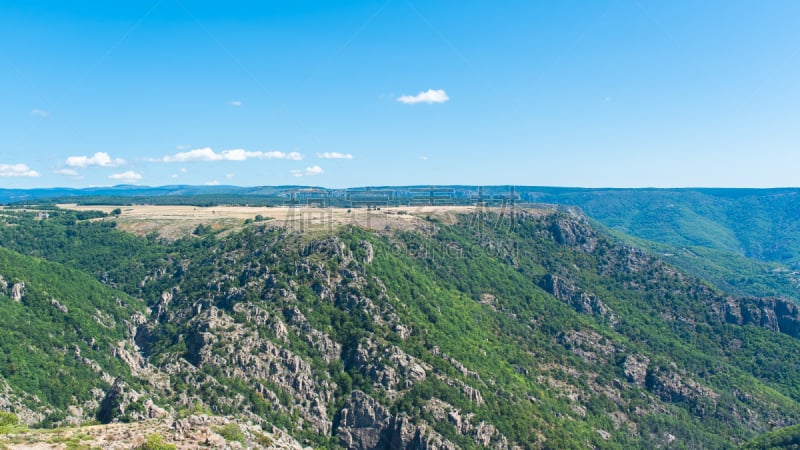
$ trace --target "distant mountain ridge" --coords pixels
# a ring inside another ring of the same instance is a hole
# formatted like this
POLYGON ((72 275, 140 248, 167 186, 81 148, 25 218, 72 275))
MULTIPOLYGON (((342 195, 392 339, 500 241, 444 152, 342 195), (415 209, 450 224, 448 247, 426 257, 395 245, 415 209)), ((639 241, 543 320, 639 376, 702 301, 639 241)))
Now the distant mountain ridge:
POLYGON ((386 205, 429 206, 455 204, 489 205, 511 207, 544 203, 579 208, 588 216, 623 239, 663 255, 671 262, 726 289, 748 295, 780 295, 800 300, 800 188, 747 189, 743 188, 683 188, 663 189, 542 187, 532 186, 481 186, 459 185, 427 186, 380 186, 331 189, 314 186, 258 186, 252 187, 179 185, 154 187, 123 185, 119 186, 78 189, 63 188, 0 190, 0 203, 59 202, 76 202, 86 204, 186 204, 198 206, 224 205, 378 207, 386 205))

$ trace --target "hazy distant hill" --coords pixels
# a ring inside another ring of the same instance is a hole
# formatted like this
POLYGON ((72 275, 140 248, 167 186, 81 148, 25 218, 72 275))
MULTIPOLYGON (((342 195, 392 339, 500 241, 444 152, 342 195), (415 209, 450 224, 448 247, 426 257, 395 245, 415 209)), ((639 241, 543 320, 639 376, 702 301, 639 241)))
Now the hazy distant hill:
POLYGON ((288 186, 237 187, 233 186, 170 186, 156 187, 122 186, 74 190, 62 189, 0 190, 0 202, 10 203, 51 199, 88 204, 129 204, 134 203, 208 205, 232 204, 243 205, 307 205, 353 207, 392 205, 423 206, 427 205, 470 204, 504 206, 546 203, 578 207, 598 223, 620 234, 620 238, 662 255, 673 263, 731 292, 746 295, 781 295, 800 301, 800 207, 800 189, 592 189, 551 187, 454 185, 450 186, 386 186, 332 190, 318 187, 288 186))

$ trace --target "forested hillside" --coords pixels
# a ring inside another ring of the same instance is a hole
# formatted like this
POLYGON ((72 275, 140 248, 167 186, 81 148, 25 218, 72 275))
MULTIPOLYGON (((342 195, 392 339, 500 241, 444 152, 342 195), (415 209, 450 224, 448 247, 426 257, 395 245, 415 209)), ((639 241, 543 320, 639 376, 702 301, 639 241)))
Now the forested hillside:
POLYGON ((403 449, 442 448, 731 448, 771 428, 795 424, 800 416, 800 312, 795 304, 778 298, 731 295, 599 230, 580 214, 542 207, 537 209, 479 208, 401 216, 372 227, 350 224, 297 229, 275 221, 253 222, 226 229, 207 227, 177 239, 131 235, 116 228, 115 217, 53 209, 45 219, 36 219, 36 212, 5 208, 0 234, 5 292, 0 298, 5 332, 29 321, 34 332, 3 338, 4 354, 14 355, 0 362, 5 391, 0 391, 0 408, 21 415, 32 425, 49 426, 62 420, 137 421, 152 417, 185 417, 202 411, 215 416, 237 416, 271 430, 275 426, 316 447, 403 449), (75 380, 74 392, 48 396, 46 386, 18 375, 21 367, 49 374, 65 373, 75 380), (43 362, 37 352, 64 355, 43 362), (25 282, 25 295, 16 299, 20 284, 25 282))
POLYGON ((102 284, 87 274, 60 264, 21 255, 0 247, 0 346, 2 357, 0 361, 0 389, 5 389, 6 395, 0 399, 0 407, 14 409, 23 419, 45 426, 68 419, 78 422, 95 413, 106 391, 117 377, 133 382, 129 367, 113 351, 128 330, 144 319, 145 308, 143 302, 102 284))

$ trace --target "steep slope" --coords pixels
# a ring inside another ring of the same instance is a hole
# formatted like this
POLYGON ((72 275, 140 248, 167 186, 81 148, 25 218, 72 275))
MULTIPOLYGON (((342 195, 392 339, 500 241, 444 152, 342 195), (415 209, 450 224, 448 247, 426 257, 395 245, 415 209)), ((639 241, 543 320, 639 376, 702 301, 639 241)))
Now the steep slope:
POLYGON ((117 377, 130 381, 132 377, 128 367, 114 354, 125 350, 118 346, 138 323, 145 320, 143 303, 122 292, 114 290, 83 273, 58 264, 33 258, 0 248, 0 355, 0 407, 14 411, 26 422, 43 424, 58 423, 63 420, 79 421, 94 413, 117 377))
POLYGON ((765 433, 750 440, 740 447, 741 449, 752 450, 795 450, 800 449, 800 425, 794 425, 792 426, 765 433))
MULTIPOLYGON (((306 228, 301 232, 267 222, 250 224, 241 231, 187 237, 173 242, 133 238, 102 222, 76 221, 66 212, 36 223, 17 218, 14 227, 4 228, 3 243, 23 252, 47 252, 47 257, 81 269, 147 302, 150 312, 126 338, 126 352, 114 356, 132 372, 131 385, 162 403, 169 414, 181 416, 200 410, 221 415, 237 415, 270 430, 274 425, 317 447, 400 449, 447 448, 653 448, 658 447, 729 448, 771 427, 794 423, 800 416, 800 313, 794 304, 775 298, 731 297, 635 248, 616 241, 592 228, 584 217, 550 208, 518 210, 487 207, 465 213, 431 212, 404 222, 407 226, 372 229, 355 226, 306 228), (108 254, 101 266, 92 261, 90 242, 103 242, 108 254), (28 227, 38 227, 36 243, 14 238, 28 227)), ((106 408, 108 420, 126 419, 123 407, 106 408)))
POLYGON ((612 229, 645 239, 681 247, 702 247, 729 252, 760 260, 795 266, 800 259, 800 189, 563 189, 520 188, 529 199, 580 207, 591 217, 612 229))
POLYGON ((297 235, 279 228, 254 229, 225 237, 205 260, 184 261, 160 281, 163 294, 146 332, 148 347, 156 364, 173 367, 179 378, 220 388, 202 398, 220 411, 243 410, 290 429, 308 430, 305 436, 321 444, 319 433, 351 448, 393 448, 540 445, 548 447, 635 445, 647 447, 674 440, 688 446, 725 447, 774 421, 785 424, 798 416, 795 365, 797 308, 779 300, 728 298, 633 248, 619 246, 591 229, 582 219, 547 211, 508 213, 462 216, 448 224, 434 220, 416 231, 374 232, 350 227, 331 233, 297 235), (168 333, 163 324, 177 324, 168 333))

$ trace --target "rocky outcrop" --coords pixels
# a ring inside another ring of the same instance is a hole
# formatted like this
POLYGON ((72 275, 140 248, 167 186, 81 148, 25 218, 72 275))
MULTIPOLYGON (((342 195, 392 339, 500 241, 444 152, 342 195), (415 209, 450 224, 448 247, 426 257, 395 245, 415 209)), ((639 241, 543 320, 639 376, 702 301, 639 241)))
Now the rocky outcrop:
POLYGON ((139 400, 141 396, 137 391, 132 390, 124 380, 117 378, 112 385, 100 404, 100 407, 97 414, 97 419, 102 423, 110 423, 126 415, 131 405, 139 400))
POLYGON ((361 450, 389 448, 388 446, 390 427, 393 418, 388 410, 371 397, 360 391, 353 391, 347 401, 344 408, 338 413, 338 426, 337 435, 342 445, 348 449, 361 450))
POLYGON ((672 403, 687 403, 692 406, 694 413, 702 417, 706 412, 706 404, 715 407, 720 394, 690 378, 683 376, 676 371, 671 369, 657 368, 650 367, 647 373, 645 383, 645 387, 664 401, 672 403))
POLYGON ((724 304, 724 309, 718 313, 723 317, 725 322, 740 325, 751 325, 767 329, 771 331, 787 334, 795 338, 800 338, 800 308, 790 301, 778 298, 727 298, 724 304))
POLYGON ((11 297, 13 301, 20 302, 24 298, 25 294, 25 282, 17 282, 19 283, 14 283, 11 289, 11 297))
POLYGON ((63 314, 67 314, 69 310, 68 310, 67 306, 66 306, 62 304, 56 299, 51 299, 50 301, 51 305, 52 305, 63 314))
POLYGON ((560 343, 587 362, 591 364, 606 363, 615 356, 613 355, 622 350, 621 346, 617 345, 598 333, 590 330, 576 331, 573 330, 566 333, 558 339, 560 343))
MULTIPOLYGON (((328 364, 341 357, 341 345, 319 330, 314 329, 299 309, 293 307, 285 310, 283 314, 287 317, 287 321, 300 338, 301 337, 313 348, 319 352, 328 364)), ((286 333, 284 328, 284 334, 286 333)))
POLYGON ((375 399, 360 391, 353 391, 348 398, 343 409, 337 415, 337 435, 342 446, 354 450, 429 450, 440 449, 457 450, 456 445, 445 439, 433 430, 426 423, 415 424, 405 415, 393 416, 386 407, 379 404, 375 399))
POLYGON ((370 264, 374 257, 374 250, 372 244, 368 241, 361 241, 359 244, 360 249, 364 252, 364 256, 363 261, 364 264, 370 264))
POLYGON ((539 281, 539 286, 559 300, 572 306, 577 312, 605 317, 613 321, 614 317, 613 311, 595 295, 587 293, 565 279, 555 275, 547 274, 539 281))
POLYGON ((598 238, 596 232, 576 213, 572 213, 572 217, 562 214, 556 214, 551 217, 549 230, 556 243, 573 247, 577 247, 582 251, 589 253, 595 249, 598 243, 598 238))
POLYGON ((258 333, 236 322, 222 310, 212 306, 194 319, 192 329, 186 339, 188 352, 187 359, 198 368, 207 366, 218 368, 224 377, 244 380, 275 406, 282 405, 275 387, 291 396, 291 407, 302 413, 304 422, 314 431, 325 434, 330 432, 331 422, 328 418, 327 407, 332 400, 336 385, 331 381, 318 379, 310 363, 288 349, 260 337, 258 333))
POLYGON ((478 406, 484 404, 484 399, 481 391, 471 386, 460 380, 449 377, 441 374, 435 376, 449 386, 458 389, 464 396, 466 398, 478 406))
POLYGON ((346 363, 356 367, 364 374, 374 381, 376 385, 390 391, 396 391, 410 388, 415 384, 425 380, 432 369, 430 366, 393 345, 381 349, 375 342, 371 341, 360 345, 346 359, 346 363))
POLYGON ((13 391, 0 376, 0 411, 6 411, 14 413, 22 424, 33 425, 43 420, 47 413, 52 412, 49 408, 41 407, 37 408, 35 405, 40 405, 40 401, 38 397, 26 393, 18 394, 13 391))
POLYGON ((469 437, 478 445, 482 448, 504 449, 508 449, 509 445, 507 439, 492 425, 483 420, 477 420, 474 413, 465 414, 457 408, 439 399, 434 398, 429 400, 426 406, 426 410, 438 421, 443 421, 448 422, 455 427, 456 430, 460 435, 469 437))
POLYGON ((649 358, 642 355, 628 355, 625 360, 623 366, 623 372, 628 381, 640 387, 644 387, 647 379, 648 370, 650 362, 649 358))

